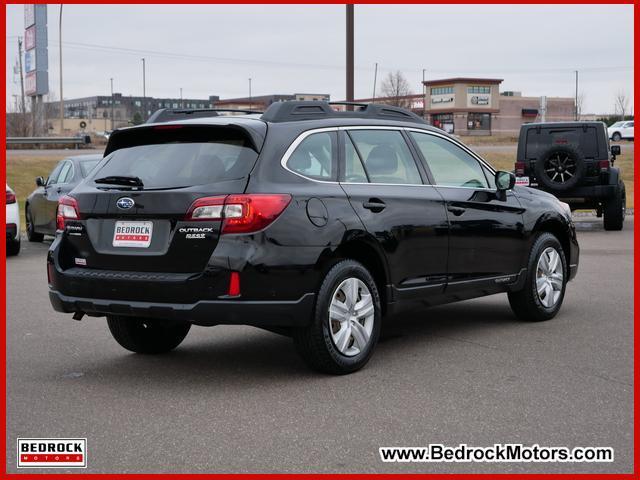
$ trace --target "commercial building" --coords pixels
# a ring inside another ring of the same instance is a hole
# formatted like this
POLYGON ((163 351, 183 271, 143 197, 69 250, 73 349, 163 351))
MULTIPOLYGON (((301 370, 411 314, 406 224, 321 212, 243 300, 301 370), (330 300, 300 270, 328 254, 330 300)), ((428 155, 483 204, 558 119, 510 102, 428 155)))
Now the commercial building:
MULTIPOLYGON (((320 100, 329 101, 331 97, 327 94, 307 94, 303 93, 276 95, 268 95, 220 100, 220 96, 210 96, 206 99, 182 98, 161 98, 130 96, 124 96, 119 92, 112 95, 96 96, 64 100, 64 134, 83 132, 89 133, 107 131, 130 125, 133 120, 145 120, 155 111, 162 108, 177 108, 192 109, 219 108, 264 110, 274 102, 297 100, 320 100)), ((48 102, 46 105, 48 133, 56 135, 60 134, 59 110, 60 102, 48 102)))
POLYGON ((298 93, 289 95, 285 94, 281 95, 274 94, 270 95, 265 95, 253 97, 246 97, 230 99, 219 100, 215 102, 215 108, 243 109, 263 111, 273 103, 285 101, 330 101, 330 94, 298 93))
POLYGON ((575 119, 575 102, 573 98, 550 97, 525 97, 519 92, 510 91, 500 92, 499 87, 503 79, 469 78, 450 78, 423 82, 425 89, 425 107, 423 114, 430 123, 452 133, 465 135, 518 134, 521 124, 543 119, 547 121, 568 121, 575 119))
MULTIPOLYGON (((88 133, 111 130, 131 124, 137 114, 141 119, 145 119, 156 110, 162 108, 212 108, 215 102, 219 100, 219 96, 211 96, 207 99, 171 98, 161 98, 130 96, 125 96, 120 93, 114 93, 113 95, 95 96, 64 100, 64 123, 65 133, 75 133, 79 131, 84 131, 88 133)), ((47 102, 46 107, 48 131, 53 134, 60 134, 59 110, 60 102, 47 102)))
POLYGON ((521 92, 499 90, 503 79, 474 78, 448 78, 423 82, 424 93, 391 98, 361 99, 355 101, 364 103, 375 102, 393 104, 404 107, 425 118, 427 122, 450 133, 461 135, 517 135, 522 124, 540 121, 570 121, 575 119, 575 99, 570 97, 533 97, 523 96, 521 92))

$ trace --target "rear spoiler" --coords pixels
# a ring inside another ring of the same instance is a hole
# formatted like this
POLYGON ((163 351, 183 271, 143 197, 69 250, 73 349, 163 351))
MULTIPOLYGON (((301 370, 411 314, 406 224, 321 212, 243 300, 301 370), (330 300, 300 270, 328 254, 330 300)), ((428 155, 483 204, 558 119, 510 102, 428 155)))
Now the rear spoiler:
POLYGON ((266 134, 266 124, 260 121, 242 122, 233 122, 233 117, 229 117, 229 122, 193 123, 189 122, 169 124, 165 123, 143 124, 144 125, 114 130, 109 139, 104 154, 106 156, 119 149, 143 145, 160 144, 178 141, 190 142, 199 141, 210 141, 214 139, 212 132, 223 134, 225 130, 229 132, 226 137, 221 135, 223 139, 228 137, 245 138, 249 141, 249 146, 257 152, 261 151, 266 134), (207 131, 205 135, 203 129, 207 131))

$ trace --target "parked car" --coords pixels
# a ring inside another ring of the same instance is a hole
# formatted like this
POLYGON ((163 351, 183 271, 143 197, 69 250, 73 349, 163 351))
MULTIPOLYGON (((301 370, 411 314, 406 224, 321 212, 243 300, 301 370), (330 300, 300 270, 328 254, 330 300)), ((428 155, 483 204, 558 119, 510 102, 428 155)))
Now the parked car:
POLYGON ((620 169, 614 166, 616 156, 622 152, 620 146, 610 146, 603 122, 550 122, 525 124, 521 127, 515 166, 516 182, 521 185, 526 185, 547 191, 568 204, 572 210, 581 209, 595 209, 599 218, 604 216, 604 229, 609 230, 621 230, 626 216, 626 191, 620 169))
POLYGON ((41 242, 45 234, 56 235, 56 213, 59 199, 72 190, 82 179, 86 177, 102 158, 102 155, 92 154, 90 155, 79 155, 63 159, 54 168, 48 178, 38 177, 35 180, 37 188, 30 194, 25 203, 25 214, 27 238, 31 242, 41 242))
POLYGON ((505 292, 517 317, 536 322, 553 318, 561 308, 567 282, 577 274, 579 249, 569 207, 547 193, 514 185, 513 173, 497 171, 463 144, 404 109, 381 105, 355 105, 356 111, 337 112, 327 102, 282 102, 271 105, 263 115, 212 117, 143 125, 115 130, 108 143, 104 161, 72 193, 59 201, 56 239, 51 245, 47 261, 50 301, 57 311, 90 316, 105 316, 112 335, 126 349, 141 353, 162 353, 179 346, 192 325, 247 324, 292 336, 300 355, 314 368, 337 375, 356 371, 368 361, 378 340, 382 317, 415 306, 432 305, 505 292))
POLYGON ((610 126, 607 130, 609 138, 615 141, 619 141, 623 139, 632 140, 634 139, 634 121, 633 120, 629 121, 621 121, 617 122, 610 126))
POLYGON ((6 256, 14 256, 19 254, 21 244, 20 241, 20 219, 18 202, 14 191, 6 184, 6 256))

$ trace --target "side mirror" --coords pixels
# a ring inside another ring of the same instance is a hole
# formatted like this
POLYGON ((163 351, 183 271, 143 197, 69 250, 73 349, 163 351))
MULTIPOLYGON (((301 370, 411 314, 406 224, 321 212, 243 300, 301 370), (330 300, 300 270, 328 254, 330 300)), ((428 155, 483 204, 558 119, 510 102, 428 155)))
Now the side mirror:
POLYGON ((46 182, 45 183, 45 179, 41 176, 37 176, 39 177, 36 177, 35 182, 38 187, 44 186, 46 182))
POLYGON ((614 145, 610 147, 611 154, 615 157, 621 154, 621 147, 618 145, 614 145))
POLYGON ((511 189, 515 186, 516 180, 514 173, 503 171, 497 171, 495 175, 495 182, 498 192, 503 192, 511 189))

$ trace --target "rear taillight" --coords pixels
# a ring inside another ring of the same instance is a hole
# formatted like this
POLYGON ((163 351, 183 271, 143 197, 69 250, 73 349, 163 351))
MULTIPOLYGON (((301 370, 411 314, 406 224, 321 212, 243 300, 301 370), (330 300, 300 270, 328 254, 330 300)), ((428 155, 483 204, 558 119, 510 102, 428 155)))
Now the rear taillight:
POLYGON ((608 172, 608 171, 610 167, 610 161, 608 160, 602 160, 598 162, 598 165, 601 173, 603 173, 608 172))
POLYGON ((214 221, 219 220, 223 221, 220 233, 251 233, 265 228, 281 214, 291 201, 291 196, 287 194, 240 194, 224 196, 207 197, 196 200, 190 207, 186 217, 186 221, 214 221))
POLYGON ((6 204, 11 204, 16 203, 16 196, 14 192, 7 190, 6 193, 6 204))
POLYGON ((58 203, 57 215, 56 220, 57 230, 64 230, 65 226, 65 221, 70 219, 75 220, 80 219, 77 201, 73 197, 67 196, 63 196, 58 203))
POLYGON ((523 176, 525 173, 525 169, 526 165, 525 162, 515 162, 515 174, 521 176, 523 176))

